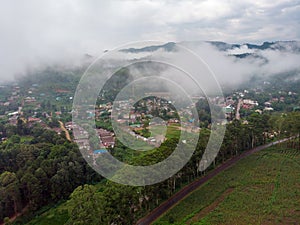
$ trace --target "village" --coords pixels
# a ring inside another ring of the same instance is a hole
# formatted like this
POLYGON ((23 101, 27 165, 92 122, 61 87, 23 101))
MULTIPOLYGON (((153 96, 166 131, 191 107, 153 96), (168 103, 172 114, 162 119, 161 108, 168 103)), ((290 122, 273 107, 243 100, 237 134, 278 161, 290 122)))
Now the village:
MULTIPOLYGON (((17 84, 9 85, 0 87, 2 95, 0 99, 0 120, 7 121, 10 126, 18 126, 19 123, 24 123, 28 128, 38 124, 41 128, 52 130, 59 134, 64 133, 69 141, 75 141, 79 146, 81 150, 85 149, 88 153, 94 157, 105 152, 110 148, 114 148, 115 144, 115 134, 112 129, 106 126, 101 126, 101 121, 110 124, 112 119, 116 121, 119 125, 125 127, 124 130, 133 137, 154 146, 158 146, 164 141, 164 137, 151 134, 150 127, 160 126, 177 125, 186 131, 193 132, 199 132, 204 125, 196 126, 191 110, 193 104, 178 112, 168 99, 168 93, 152 93, 151 96, 160 95, 160 97, 143 99, 133 105, 132 99, 119 101, 103 103, 95 106, 95 112, 86 112, 86 116, 95 115, 95 120, 100 122, 100 125, 96 127, 96 132, 99 138, 99 142, 95 149, 90 149, 90 138, 88 132, 81 126, 72 122, 72 102, 73 98, 72 91, 59 88, 54 89, 51 95, 45 95, 39 88, 39 84, 34 83, 26 88, 22 87, 17 84), (152 120, 157 117, 162 118, 162 120, 152 120)), ((219 97, 210 98, 210 101, 220 107, 228 123, 234 119, 240 120, 243 116, 253 112, 261 114, 278 110, 278 104, 284 104, 287 98, 297 99, 297 93, 289 91, 278 93, 276 97, 272 96, 269 92, 265 101, 258 99, 261 92, 256 89, 237 91, 226 96, 224 101, 219 97)), ((195 104, 200 100, 205 101, 205 98, 200 96, 190 96, 195 104)), ((1 132, 1 141, 5 141, 7 137, 1 132)), ((297 111, 297 106, 293 108, 297 111)))

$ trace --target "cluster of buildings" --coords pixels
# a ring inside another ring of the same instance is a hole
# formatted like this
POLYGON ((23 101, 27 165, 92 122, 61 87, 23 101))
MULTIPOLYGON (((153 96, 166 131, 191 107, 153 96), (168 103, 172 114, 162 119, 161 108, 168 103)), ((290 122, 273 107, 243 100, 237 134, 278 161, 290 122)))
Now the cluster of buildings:
POLYGON ((115 142, 114 133, 101 128, 100 129, 96 129, 96 134, 97 134, 99 138, 99 142, 97 145, 98 148, 94 149, 91 148, 90 137, 90 135, 87 130, 82 127, 84 126, 81 126, 72 122, 69 122, 65 124, 66 129, 70 131, 73 131, 74 137, 75 137, 74 142, 78 144, 80 150, 86 152, 90 158, 91 157, 96 158, 98 154, 101 154, 107 152, 107 148, 112 148, 115 146, 115 142))
POLYGON ((100 138, 100 142, 99 144, 101 149, 104 148, 109 148, 107 147, 114 148, 115 144, 115 142, 114 133, 101 128, 100 129, 96 129, 97 133, 100 138))
MULTIPOLYGON (((143 99, 136 103, 132 100, 122 100, 98 105, 94 111, 86 111, 86 117, 95 117, 97 119, 105 117, 110 117, 119 123, 125 125, 129 128, 128 133, 136 138, 156 145, 159 140, 155 137, 146 138, 139 134, 138 130, 148 128, 144 125, 150 122, 153 117, 157 116, 163 118, 166 122, 165 124, 161 121, 156 125, 163 125, 178 123, 183 124, 185 128, 190 128, 190 131, 199 129, 195 127, 193 117, 191 110, 191 106, 184 108, 177 112, 173 106, 173 102, 168 100, 170 94, 166 92, 145 93, 149 96, 158 96, 154 98, 151 97, 143 99)), ((46 129, 51 129, 60 134, 62 131, 61 127, 51 128, 43 121, 49 120, 53 117, 60 118, 65 113, 58 110, 49 113, 41 111, 42 106, 40 101, 41 97, 45 97, 45 93, 38 93, 39 84, 32 84, 31 87, 24 91, 19 86, 15 85, 11 87, 11 91, 9 95, 6 99, 0 99, 0 108, 5 109, 0 115, 0 117, 8 117, 9 124, 16 125, 21 118, 26 126, 31 126, 35 124, 39 124, 46 129), (24 116, 24 109, 29 107, 33 108, 33 112, 24 116), (35 111, 43 112, 38 116, 35 111)), ((239 115, 240 109, 249 110, 256 109, 257 112, 262 113, 262 110, 266 111, 270 111, 274 110, 272 106, 275 103, 284 102, 286 98, 282 96, 271 98, 262 105, 259 104, 255 97, 248 95, 250 91, 246 90, 240 92, 236 92, 229 96, 222 102, 220 98, 216 97, 210 99, 211 102, 222 107, 224 113, 229 121, 235 114, 239 115)), ((113 148, 115 145, 115 134, 102 128, 96 129, 96 133, 99 137, 99 149, 94 150, 90 148, 90 138, 88 132, 81 126, 69 122, 65 124, 66 129, 75 133, 75 141, 79 146, 81 150, 84 149, 88 151, 90 155, 97 155, 106 152, 106 148, 113 148)), ((59 89, 55 89, 57 95, 53 96, 56 101, 61 101, 60 95, 68 95, 70 91, 59 89)), ((296 93, 288 91, 287 96, 294 96, 296 93)), ((190 97, 194 101, 198 101, 201 97, 190 97)))
POLYGON ((1 86, 0 88, 6 90, 6 95, 1 96, 0 103, 1 110, 0 114, 0 118, 6 119, 10 125, 17 126, 19 121, 20 121, 26 126, 30 128, 36 124, 39 124, 42 128, 52 130, 61 135, 62 130, 59 126, 52 128, 48 125, 47 126, 47 121, 51 121, 52 117, 52 111, 50 115, 46 112, 42 112, 41 105, 41 101, 37 100, 37 96, 41 96, 38 91, 38 84, 33 84, 30 88, 25 91, 25 89, 21 88, 17 85, 8 86, 1 86))

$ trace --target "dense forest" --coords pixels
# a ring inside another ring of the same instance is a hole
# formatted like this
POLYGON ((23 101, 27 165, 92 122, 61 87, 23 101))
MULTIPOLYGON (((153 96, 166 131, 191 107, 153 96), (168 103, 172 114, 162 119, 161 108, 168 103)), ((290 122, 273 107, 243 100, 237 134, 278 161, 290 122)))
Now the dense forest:
POLYGON ((96 173, 86 164, 79 151, 77 145, 66 140, 65 135, 58 135, 53 131, 44 129, 40 127, 34 127, 24 130, 19 127, 15 127, 2 125, 0 128, 2 132, 7 133, 9 137, 5 142, 1 143, 0 148, 0 221, 3 221, 5 217, 10 217, 24 211, 29 212, 33 212, 45 205, 56 202, 69 196, 76 187, 83 184, 99 182, 100 176, 96 173))

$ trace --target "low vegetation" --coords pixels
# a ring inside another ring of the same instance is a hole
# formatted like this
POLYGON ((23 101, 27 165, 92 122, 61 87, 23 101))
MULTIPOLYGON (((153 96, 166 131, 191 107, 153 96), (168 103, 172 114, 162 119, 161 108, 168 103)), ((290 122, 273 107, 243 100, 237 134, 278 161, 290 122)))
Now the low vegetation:
POLYGON ((284 146, 270 148, 243 159, 234 166, 226 171, 220 174, 194 192, 160 218, 155 224, 208 224, 212 225, 217 224, 296 224, 300 219, 300 205, 298 200, 300 199, 299 180, 300 179, 299 168, 300 153, 299 150, 288 148, 284 146))

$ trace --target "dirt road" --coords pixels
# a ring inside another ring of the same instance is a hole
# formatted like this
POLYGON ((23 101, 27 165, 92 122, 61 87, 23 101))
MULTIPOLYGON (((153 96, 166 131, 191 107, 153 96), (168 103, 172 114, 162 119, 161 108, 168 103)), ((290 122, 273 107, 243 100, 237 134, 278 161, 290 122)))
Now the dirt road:
POLYGON ((242 99, 238 99, 238 102, 236 112, 236 119, 239 120, 240 120, 240 110, 242 102, 242 99))
POLYGON ((62 121, 59 121, 60 127, 65 133, 66 137, 67 140, 72 141, 70 135, 68 131, 65 127, 62 121))

